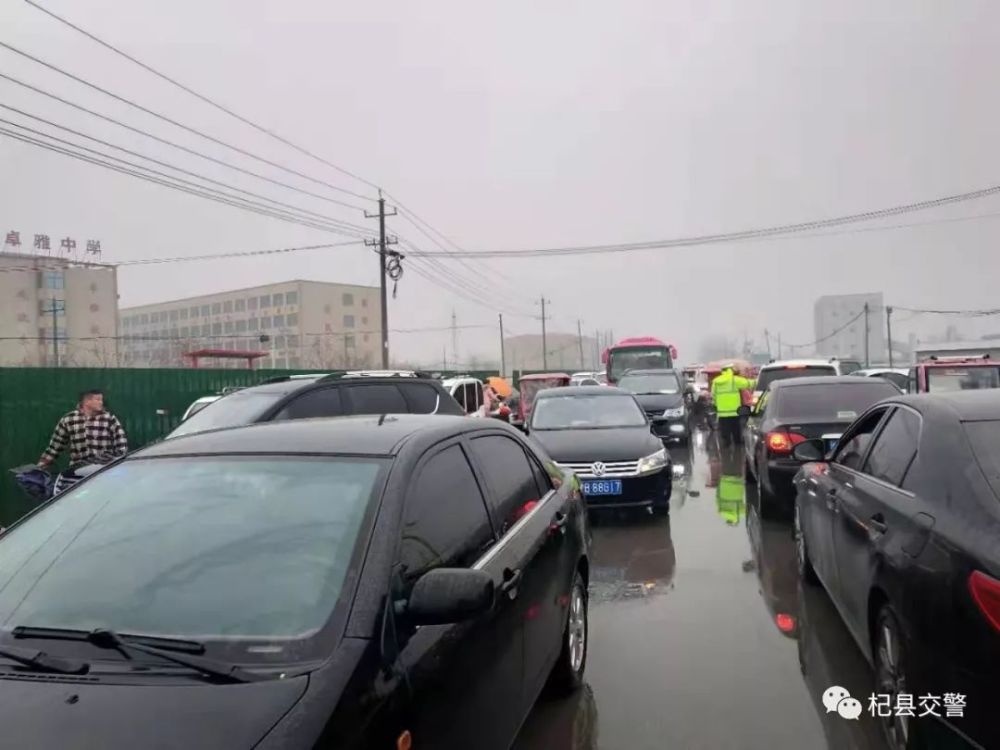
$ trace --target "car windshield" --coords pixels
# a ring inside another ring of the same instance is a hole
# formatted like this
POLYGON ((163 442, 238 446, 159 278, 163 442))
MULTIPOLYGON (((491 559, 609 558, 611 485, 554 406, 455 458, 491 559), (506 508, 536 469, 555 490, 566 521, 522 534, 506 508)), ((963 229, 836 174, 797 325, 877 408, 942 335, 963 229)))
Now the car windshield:
POLYGON ((769 368, 760 371, 755 388, 759 391, 764 391, 768 389, 771 383, 783 380, 805 377, 822 376, 833 376, 837 374, 835 368, 830 365, 811 365, 807 366, 793 366, 769 368))
POLYGON ((927 374, 928 390, 932 392, 952 392, 966 390, 1000 388, 1000 366, 959 366, 957 367, 927 367, 927 374))
POLYGON ((538 399, 535 404, 532 416, 531 427, 536 430, 557 429, 630 427, 646 425, 645 415, 631 396, 621 395, 580 395, 555 396, 538 399))
POLYGON ((675 373, 642 374, 624 375, 618 383, 619 387, 636 394, 676 394, 680 392, 680 384, 675 373))
POLYGON ((827 385, 806 385, 776 388, 773 393, 776 398, 773 404, 774 414, 779 417, 809 419, 819 421, 852 421, 860 414, 879 401, 899 394, 898 389, 881 379, 868 379, 849 384, 843 383, 827 385))
POLYGON ((214 429, 244 425, 254 422, 272 406, 287 394, 283 391, 250 389, 233 392, 207 405, 191 415, 166 437, 175 437, 214 429))
POLYGON ((996 497, 1000 500, 1000 421, 976 421, 964 423, 964 427, 978 464, 986 477, 996 497))
POLYGON ((672 364, 669 351, 661 347, 638 347, 613 351, 610 354, 610 367, 611 377, 616 380, 621 378, 628 370, 639 369, 663 369, 670 368, 672 364))
POLYGON ((340 597, 364 516, 378 486, 384 460, 257 456, 235 457, 134 459, 108 469, 10 529, 0 540, 0 633, 19 626, 83 629, 109 628, 119 632, 244 642, 240 655, 254 656, 245 639, 274 640, 272 651, 284 653, 283 641, 308 638, 324 627, 340 597))
POLYGON ((842 375, 850 374, 862 369, 862 366, 860 362, 849 360, 842 360, 840 363, 840 370, 842 375))

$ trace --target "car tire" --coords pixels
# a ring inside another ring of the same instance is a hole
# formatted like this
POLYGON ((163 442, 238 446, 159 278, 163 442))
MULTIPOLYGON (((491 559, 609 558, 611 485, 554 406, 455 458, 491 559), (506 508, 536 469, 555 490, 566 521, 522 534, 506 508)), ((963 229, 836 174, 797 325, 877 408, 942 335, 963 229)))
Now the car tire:
POLYGON ((589 634, 587 589, 580 571, 578 569, 574 575, 567 612, 566 624, 561 641, 559 657, 550 676, 550 686, 559 693, 566 694, 574 692, 583 684, 583 678, 586 665, 589 634))
MULTIPOLYGON (((875 619, 875 630, 872 635, 873 657, 877 693, 891 695, 892 706, 896 704, 895 696, 912 692, 913 686, 908 677, 908 660, 902 630, 893 608, 887 603, 882 605, 875 619)), ((920 737, 920 723, 910 718, 893 715, 879 719, 887 745, 892 750, 917 750, 925 746, 920 737)))
POLYGON ((806 538, 801 525, 800 515, 798 503, 796 502, 793 513, 793 537, 795 541, 796 551, 796 559, 798 572, 801 579, 810 584, 815 585, 819 583, 819 579, 811 562, 806 538))
POLYGON ((755 475, 752 469, 751 463, 748 457, 745 457, 744 464, 744 479, 746 485, 752 485, 755 481, 755 475))
POLYGON ((757 471, 756 475, 757 497, 759 505, 761 518, 769 518, 773 516, 773 503, 774 499, 772 494, 767 489, 763 480, 763 471, 757 471))

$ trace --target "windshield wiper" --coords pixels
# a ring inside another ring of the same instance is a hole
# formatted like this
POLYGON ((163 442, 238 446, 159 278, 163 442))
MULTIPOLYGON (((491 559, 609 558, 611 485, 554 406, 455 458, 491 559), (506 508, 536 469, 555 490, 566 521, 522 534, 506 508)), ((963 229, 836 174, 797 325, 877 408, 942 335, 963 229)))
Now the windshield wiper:
POLYGON ((11 647, 0 646, 0 657, 4 657, 22 665, 27 666, 39 671, 63 674, 86 674, 89 670, 89 664, 79 660, 51 656, 41 651, 11 647))
POLYGON ((85 630, 18 626, 11 631, 14 638, 30 638, 62 640, 85 641, 99 648, 118 651, 128 659, 132 659, 136 653, 155 656, 167 661, 182 665, 228 682, 241 683, 268 680, 268 677, 250 672, 236 665, 196 654, 205 652, 204 645, 196 641, 138 635, 121 635, 110 629, 85 630))

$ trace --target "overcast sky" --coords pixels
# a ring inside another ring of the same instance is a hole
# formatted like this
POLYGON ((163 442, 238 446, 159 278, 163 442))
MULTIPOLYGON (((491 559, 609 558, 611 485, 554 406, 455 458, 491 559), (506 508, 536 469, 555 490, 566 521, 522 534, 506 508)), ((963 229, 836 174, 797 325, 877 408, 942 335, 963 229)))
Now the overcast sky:
MULTIPOLYGON (((242 0, 44 0, 47 6, 149 63, 385 189, 464 248, 523 248, 632 241, 728 231, 851 213, 1000 184, 995 72, 1000 68, 1000 5, 994 2, 748 2, 568 2, 343 2, 242 0)), ((998 217, 904 229, 605 256, 469 262, 503 300, 509 330, 520 333, 539 331, 535 298, 551 299, 551 330, 612 329, 616 336, 653 334, 674 342, 689 362, 705 335, 760 336, 764 326, 795 343, 813 339, 813 301, 822 294, 883 291, 889 303, 912 307, 996 307, 998 217)), ((0 231, 100 239, 108 261, 274 248, 342 239, 152 185, 0 137, 0 231)), ((0 38, 217 137, 334 184, 370 195, 371 188, 302 156, 174 89, 17 0, 0 0, 0 38)), ((283 256, 121 269, 121 304, 131 305, 294 278, 377 284, 377 259, 368 249, 353 247, 283 256)), ((355 223, 370 224, 359 212, 318 201, 202 162, 0 81, 0 101, 251 190, 355 223)), ((0 70, 160 135, 334 198, 337 194, 212 146, 0 49, 0 70)), ((427 282, 409 261, 389 314, 391 328, 447 327, 454 308, 460 325, 495 324, 498 304, 464 299, 427 282)), ((393 334, 394 355, 435 359, 450 336, 446 333, 393 334)), ((1000 196, 882 223, 920 222, 946 217, 1000 212, 1000 196)), ((463 330, 458 357, 496 352, 496 330, 463 330)), ((427 250, 435 246, 398 217, 389 226, 427 250)), ((469 266, 443 261, 453 271, 469 277, 469 266)), ((947 321, 924 319, 923 328, 942 329, 947 321)))

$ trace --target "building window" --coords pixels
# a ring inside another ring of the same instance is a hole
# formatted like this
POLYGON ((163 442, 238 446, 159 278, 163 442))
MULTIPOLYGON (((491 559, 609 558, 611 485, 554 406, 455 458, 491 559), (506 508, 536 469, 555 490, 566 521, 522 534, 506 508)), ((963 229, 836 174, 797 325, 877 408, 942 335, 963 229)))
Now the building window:
POLYGON ((261 295, 259 298, 259 303, 261 309, 271 306, 271 300, 270 295, 261 295))
POLYGON ((188 308, 182 308, 180 311, 180 319, 183 320, 187 320, 188 318, 188 308))
POLYGON ((234 325, 232 321, 226 321, 224 327, 225 333, 230 334, 234 332, 234 325))
POLYGON ((353 315, 345 315, 343 318, 343 324, 345 328, 355 328, 355 319, 353 315))
POLYGON ((222 332, 222 322, 212 323, 212 335, 220 335, 222 332))
POLYGON ((245 333, 247 329, 247 320, 238 320, 235 325, 235 329, 237 333, 245 333))
POLYGON ((186 338, 190 335, 190 331, 189 327, 182 327, 180 330, 180 334, 182 338, 186 338))
POLYGON ((354 297, 352 293, 343 293, 342 298, 342 302, 343 306, 353 306, 354 302, 354 297))
POLYGON ((272 296, 272 305, 277 307, 282 305, 284 296, 282 293, 277 293, 272 296))
POLYGON ((286 338, 287 346, 290 348, 296 348, 300 346, 300 339, 299 335, 288 335, 286 338))
POLYGON ((197 306, 193 306, 192 308, 191 306, 189 313, 191 318, 195 318, 199 317, 199 307, 197 306))
POLYGON ((284 349, 286 345, 285 340, 285 336, 279 335, 274 337, 274 349, 284 349))
POLYGON ((296 291, 290 291, 285 294, 285 305, 294 305, 298 304, 298 295, 296 291))
POLYGON ((148 325, 150 322, 150 316, 147 314, 142 314, 140 320, 142 325, 148 325))
POLYGON ((212 315, 219 315, 222 311, 222 307, 221 303, 213 303, 211 307, 212 315))
POLYGON ((51 318, 54 314, 56 318, 65 316, 65 303, 61 300, 51 299, 53 300, 44 300, 40 303, 39 314, 51 318))
POLYGON ((201 316, 204 317, 208 317, 210 314, 210 306, 206 304, 201 306, 201 316))
POLYGON ((364 343, 368 343, 369 341, 369 336, 368 334, 364 334, 363 337, 363 341, 364 343))
POLYGON ((149 321, 151 324, 155 324, 159 322, 159 313, 152 313, 149 317, 149 321))
POLYGON ((45 288, 52 289, 65 289, 65 277, 63 271, 45 271, 43 277, 43 284, 45 288))
POLYGON ((249 331, 259 331, 259 322, 257 318, 250 318, 247 322, 249 331))
POLYGON ((294 313, 286 315, 286 325, 289 327, 294 327, 298 325, 298 314, 294 313))
POLYGON ((89 306, 90 312, 97 313, 100 309, 99 305, 95 303, 93 303, 89 306))
POLYGON ((233 301, 228 300, 223 303, 223 309, 224 313, 232 313, 234 308, 233 307, 233 301))
POLYGON ((178 310, 172 310, 169 314, 169 318, 170 322, 176 322, 179 318, 179 314, 178 310))
POLYGON ((355 348, 355 337, 352 335, 345 335, 344 342, 345 348, 355 348))
POLYGON ((367 304, 368 302, 367 298, 362 298, 362 307, 366 307, 368 306, 367 304))
POLYGON ((245 312, 246 306, 246 300, 242 298, 235 300, 235 312, 245 312))
POLYGON ((273 328, 278 329, 284 327, 284 316, 280 315, 273 316, 273 328))
POLYGON ((247 309, 251 311, 257 310, 258 306, 258 301, 257 297, 251 297, 247 299, 247 309))
POLYGON ((362 317, 362 324, 363 326, 367 326, 368 324, 368 318, 365 316, 366 317, 362 317))

